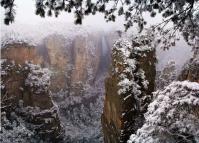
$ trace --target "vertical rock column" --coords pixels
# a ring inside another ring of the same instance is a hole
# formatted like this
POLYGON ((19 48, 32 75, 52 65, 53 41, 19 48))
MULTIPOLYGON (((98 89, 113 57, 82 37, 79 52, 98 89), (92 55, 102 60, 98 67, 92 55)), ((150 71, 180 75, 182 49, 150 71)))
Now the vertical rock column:
POLYGON ((62 141, 63 137, 62 134, 63 132, 60 120, 58 115, 58 111, 51 98, 51 93, 49 89, 50 79, 50 75, 48 70, 37 65, 32 64, 28 63, 21 64, 17 64, 13 61, 10 61, 6 59, 2 60, 1 58, 1 90, 2 102, 1 100, 2 107, 1 113, 5 112, 7 117, 11 120, 15 120, 19 124, 23 122, 26 128, 34 132, 34 137, 36 138, 38 137, 44 141, 51 142, 57 142, 62 141))
POLYGON ((178 78, 178 80, 182 81, 184 80, 188 80, 192 82, 198 82, 199 84, 199 49, 196 53, 195 51, 193 58, 192 58, 188 61, 189 62, 185 64, 182 71, 181 72, 178 78))
POLYGON ((146 111, 147 106, 151 98, 150 94, 154 91, 155 71, 155 50, 152 48, 147 47, 147 48, 142 45, 134 45, 125 40, 121 40, 116 42, 113 49, 112 60, 112 70, 109 76, 105 82, 105 95, 104 108, 102 116, 102 122, 104 138, 105 143, 117 143, 126 142, 131 134, 135 132, 139 127, 141 127, 144 121, 144 117, 143 115, 146 111))

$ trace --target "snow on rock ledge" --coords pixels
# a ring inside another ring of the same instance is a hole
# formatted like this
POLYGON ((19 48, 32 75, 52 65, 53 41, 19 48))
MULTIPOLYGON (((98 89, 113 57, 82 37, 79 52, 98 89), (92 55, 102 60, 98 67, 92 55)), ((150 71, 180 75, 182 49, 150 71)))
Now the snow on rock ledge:
POLYGON ((102 116, 102 123, 105 143, 126 143, 132 133, 134 133, 143 125, 144 121, 144 114, 147 109, 147 107, 151 100, 151 94, 154 90, 155 72, 155 50, 149 46, 148 47, 144 44, 147 39, 146 40, 144 37, 130 41, 125 39, 121 39, 117 41, 114 45, 112 53, 112 70, 107 78, 105 82, 105 86, 106 92, 105 97, 104 108, 102 116))
MULTIPOLYGON (((16 121, 19 117, 22 121, 18 123, 24 122, 26 129, 33 131, 37 137, 37 135, 45 141, 51 140, 53 142, 57 142, 63 139, 62 136, 63 131, 60 120, 58 114, 58 110, 56 106, 53 102, 51 98, 51 93, 48 87, 50 83, 50 79, 49 70, 43 68, 38 65, 36 65, 29 63, 17 64, 14 60, 10 61, 10 60, 1 59, 1 71, 4 71, 1 74, 1 91, 2 101, 1 103, 2 107, 1 109, 2 113, 5 112, 7 117, 10 117, 12 113, 16 114, 16 121)), ((6 126, 6 123, 1 125, 6 126)), ((18 133, 17 129, 13 131, 15 131, 18 133)), ((17 136, 11 136, 14 138, 17 136)), ((19 136, 17 139, 21 138, 19 136)), ((8 131, 4 131, 8 133, 8 131)))
POLYGON ((28 68, 29 66, 30 72, 27 77, 25 81, 25 85, 29 86, 35 89, 36 91, 36 93, 40 93, 40 92, 48 90, 48 88, 50 84, 50 74, 51 74, 49 70, 46 68, 42 68, 38 65, 30 64, 32 63, 27 63, 28 68))
POLYGON ((162 143, 162 142, 166 143, 187 142, 185 143, 192 142, 199 142, 199 88, 199 84, 195 82, 191 82, 185 81, 181 82, 180 81, 172 83, 163 90, 162 91, 158 91, 154 93, 155 100, 148 106, 148 111, 145 115, 146 122, 137 132, 136 134, 131 135, 130 139, 127 143, 162 143))

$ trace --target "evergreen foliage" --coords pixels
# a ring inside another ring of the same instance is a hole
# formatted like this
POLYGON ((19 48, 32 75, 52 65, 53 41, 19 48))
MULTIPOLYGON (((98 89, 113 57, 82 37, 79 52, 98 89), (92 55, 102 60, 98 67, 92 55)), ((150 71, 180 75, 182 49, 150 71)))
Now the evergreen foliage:
MULTIPOLYGON (((125 16, 125 21, 124 25, 126 30, 135 25, 136 23, 139 27, 141 33, 147 23, 146 17, 143 16, 144 13, 150 13, 151 17, 155 17, 157 14, 161 14, 163 18, 163 22, 153 25, 154 32, 155 30, 161 37, 158 41, 164 44, 164 49, 175 45, 175 41, 179 39, 176 34, 179 32, 181 32, 184 38, 190 45, 195 46, 195 42, 198 40, 199 30, 199 1, 197 0, 143 0, 99 0, 95 1, 89 0, 36 0, 36 9, 35 14, 42 17, 55 15, 53 16, 58 17, 62 11, 69 12, 67 13, 73 12, 75 17, 75 24, 82 24, 82 20, 84 16, 92 14, 94 15, 98 12, 103 13, 106 21, 115 21, 117 16, 125 16)), ((1 5, 5 10, 5 15, 4 22, 8 25, 14 21, 15 13, 15 0, 1 0, 1 5)))

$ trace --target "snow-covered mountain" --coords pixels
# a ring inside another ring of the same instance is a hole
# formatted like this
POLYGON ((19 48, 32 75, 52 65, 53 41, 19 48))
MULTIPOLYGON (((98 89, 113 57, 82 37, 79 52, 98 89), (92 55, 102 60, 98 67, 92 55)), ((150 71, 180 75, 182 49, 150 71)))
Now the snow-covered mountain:
MULTIPOLYGON (((63 24, 44 23, 39 25, 23 25, 15 24, 8 27, 3 25, 1 33, 1 45, 2 59, 7 59, 10 61, 15 61, 16 64, 23 65, 26 61, 30 61, 34 64, 38 64, 42 67, 50 69, 51 75, 49 88, 52 94, 51 95, 54 104, 56 104, 59 110, 59 117, 65 130, 64 137, 64 142, 89 142, 96 143, 103 142, 101 128, 101 117, 105 92, 104 83, 105 78, 108 73, 109 68, 111 64, 111 51, 114 43, 119 37, 117 29, 106 31, 88 26, 87 27, 81 26, 74 26, 63 24)), ((181 45, 186 45, 181 42, 167 51, 163 51, 162 49, 156 49, 156 54, 158 61, 156 65, 156 69, 161 71, 170 60, 175 61, 178 71, 182 66, 192 55, 191 49, 186 47, 181 47, 181 45)))
POLYGON ((4 59, 14 60, 18 64, 22 64, 26 61, 31 61, 35 64, 38 64, 51 70, 51 79, 50 90, 51 90, 54 103, 58 106, 60 118, 65 132, 65 141, 74 142, 82 141, 87 142, 102 142, 101 123, 101 115, 103 106, 104 84, 103 84, 106 73, 107 74, 110 64, 111 46, 118 37, 117 32, 111 31, 105 31, 98 29, 93 29, 92 27, 72 26, 63 24, 57 25, 49 24, 51 25, 37 25, 33 26, 23 25, 12 26, 2 28, 2 41, 1 45, 2 57, 4 59))

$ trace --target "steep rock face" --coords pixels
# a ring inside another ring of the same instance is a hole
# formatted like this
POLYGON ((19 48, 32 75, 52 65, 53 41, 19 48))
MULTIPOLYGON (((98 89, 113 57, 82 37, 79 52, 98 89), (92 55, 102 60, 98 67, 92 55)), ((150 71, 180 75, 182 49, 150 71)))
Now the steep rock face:
POLYGON ((30 62, 34 64, 38 64, 39 65, 43 63, 42 57, 38 55, 38 54, 35 48, 24 43, 22 44, 18 44, 14 43, 16 44, 11 44, 1 49, 2 57, 0 58, 5 59, 6 59, 7 63, 6 61, 2 66, 2 70, 8 70, 6 74, 7 75, 2 75, 2 79, 6 84, 6 93, 10 96, 15 95, 16 99, 15 104, 17 104, 20 99, 24 100, 25 106, 37 106, 43 109, 46 109, 52 107, 52 102, 50 96, 46 92, 47 96, 41 96, 44 97, 40 99, 34 96, 34 95, 28 87, 26 87, 26 91, 22 90, 25 85, 25 81, 30 70, 25 70, 26 64, 26 62, 30 62))
POLYGON ((59 35, 50 35, 43 40, 42 44, 38 46, 38 53, 40 53, 44 58, 45 66, 46 66, 51 69, 53 73, 51 77, 51 83, 50 88, 53 92, 63 88, 64 89, 66 89, 68 82, 66 79, 67 65, 69 65, 71 63, 70 50, 71 47, 66 45, 65 39, 63 36, 59 35))
MULTIPOLYGON (((102 53, 101 50, 102 46, 100 42, 101 42, 101 37, 99 36, 90 35, 87 37, 77 36, 74 40, 72 44, 72 52, 73 58, 72 56, 73 62, 73 70, 71 74, 71 83, 74 84, 80 82, 82 82, 82 84, 91 84, 93 83, 96 76, 97 72, 98 71, 102 53)), ((74 86, 71 87, 74 92, 76 89, 73 90, 73 88, 77 88, 74 86)))
POLYGON ((51 78, 52 85, 51 83, 50 87, 51 91, 56 92, 60 90, 60 89, 67 90, 76 95, 80 94, 80 90, 84 87, 82 86, 88 84, 92 84, 99 76, 107 71, 110 61, 110 49, 109 45, 111 45, 112 41, 107 40, 107 36, 104 36, 105 33, 95 32, 93 33, 88 33, 85 35, 79 35, 70 38, 55 34, 47 36, 38 46, 31 46, 25 43, 14 43, 5 45, 2 49, 2 58, 10 60, 14 60, 18 64, 22 64, 26 61, 30 61, 34 64, 38 64, 44 66, 42 67, 47 67, 53 71, 51 78), (74 93, 73 92, 78 92, 74 93))
POLYGON ((103 114, 102 115, 102 123, 105 143, 113 143, 126 142, 131 134, 135 132, 140 127, 141 127, 144 121, 144 117, 143 115, 146 111, 147 106, 150 101, 150 95, 153 90, 154 92, 155 72, 155 51, 146 49, 144 50, 137 48, 137 46, 133 47, 130 43, 121 40, 118 44, 116 41, 115 47, 117 47, 113 49, 112 62, 112 70, 109 76, 106 80, 105 85, 105 90, 106 90, 103 114), (145 78, 148 82, 148 89, 145 89, 145 78), (143 76, 143 71, 145 72, 143 76))
MULTIPOLYGON (((80 34, 75 36, 71 36, 53 34, 46 37, 36 46, 31 46, 27 45, 27 47, 32 47, 32 51, 30 51, 30 55, 26 56, 23 54, 19 54, 25 47, 19 44, 19 48, 15 50, 17 57, 16 59, 12 57, 13 52, 12 50, 4 57, 11 60, 16 60, 18 58, 22 58, 19 63, 23 65, 25 61, 31 61, 35 64, 39 64, 50 69, 51 71, 51 76, 49 88, 52 93, 52 97, 58 106, 60 112, 61 120, 64 124, 65 131, 65 142, 101 142, 102 140, 100 117, 102 111, 103 103, 104 86, 103 84, 104 78, 110 64, 110 45, 114 41, 103 32, 94 32, 92 33, 80 34)), ((25 109, 19 114, 29 117, 33 120, 36 120, 40 123, 44 121, 47 122, 52 120, 46 120, 43 116, 48 116, 54 109, 53 107, 49 114, 46 109, 48 106, 51 110, 51 105, 48 105, 48 99, 44 100, 37 98, 39 96, 24 96, 24 103, 25 109), (40 109, 32 107, 33 106, 37 106, 41 100, 41 105, 40 109), (26 113, 27 111, 34 113, 34 117, 26 113), (31 105, 31 109, 26 107, 31 105), (45 114, 40 115, 40 111, 45 114), (31 101, 33 100, 38 102, 31 101)), ((18 88, 12 89, 12 85, 11 90, 18 92, 18 88)), ((18 106, 18 99, 15 106, 18 106)), ((28 54, 28 50, 24 53, 28 54)), ((49 124, 53 126, 57 124, 49 124)), ((17 45, 15 42, 13 46, 17 45)), ((22 76, 20 73, 19 78, 22 76)), ((46 127, 52 128, 47 125, 46 127)))
POLYGON ((105 92, 106 90, 105 98, 104 109, 102 117, 102 122, 104 138, 105 143, 112 143, 110 142, 116 143, 120 141, 120 132, 122 127, 121 112, 122 109, 121 104, 121 97, 117 94, 118 88, 117 83, 119 82, 117 78, 117 76, 113 76, 109 78, 108 77, 105 83, 105 92), (119 97, 114 97, 114 96, 118 96, 119 97))
POLYGON ((26 61, 30 61, 34 64, 42 64, 43 62, 43 61, 42 57, 38 55, 37 51, 34 46, 31 46, 25 43, 12 43, 7 45, 1 49, 1 59, 7 59, 11 61, 12 60, 14 60, 16 64, 22 64, 26 61))
POLYGON ((65 40, 65 39, 62 35, 58 35, 54 34, 56 35, 51 35, 47 37, 43 40, 43 47, 39 47, 38 49, 39 53, 42 53, 45 58, 45 62, 49 64, 49 66, 56 69, 63 70, 66 68, 67 63, 71 62, 70 61, 70 47, 66 45, 65 40))
POLYGON ((189 62, 185 64, 182 71, 181 72, 181 73, 178 78, 180 81, 187 80, 194 82, 199 82, 199 52, 195 52, 193 58, 188 61, 189 62))
POLYGON ((32 64, 28 63, 28 61, 32 61, 36 64, 41 62, 37 57, 32 46, 29 50, 23 43, 20 48, 12 47, 12 45, 9 49, 5 48, 1 49, 2 51, 2 57, 8 58, 4 60, 1 59, 1 80, 2 112, 5 112, 8 118, 12 119, 12 114, 15 113, 19 118, 14 118, 20 125, 20 121, 17 120, 20 118, 25 122, 25 124, 30 130, 35 131, 35 135, 38 135, 42 140, 46 141, 51 140, 50 142, 54 142, 60 140, 61 140, 62 129, 57 110, 51 98, 51 94, 48 88, 50 83, 50 77, 47 69, 43 69, 39 66, 32 64), (16 52, 20 53, 20 57, 16 52), (16 56, 12 56, 15 52, 16 56), (29 53, 31 49, 32 53, 29 53), (24 58, 20 58, 21 55, 24 58))
MULTIPOLYGON (((109 55, 110 49, 108 41, 105 41, 107 46, 107 52, 105 57, 103 51, 102 37, 103 37, 102 33, 94 33, 92 34, 82 35, 78 35, 70 39, 66 38, 61 35, 51 35, 47 37, 43 40, 42 44, 37 47, 38 51, 42 56, 44 60, 45 65, 50 68, 53 72, 52 79, 52 84, 51 89, 54 93, 60 90, 60 89, 67 90, 72 94, 78 95, 85 84, 92 84, 97 77, 100 73, 102 62, 105 61, 107 65, 109 65, 110 57, 109 55)), ((104 68, 107 69, 108 67, 104 68)))
POLYGON ((73 58, 74 67, 74 71, 72 73, 71 78, 72 82, 85 81, 86 77, 85 78, 86 74, 86 69, 85 71, 87 64, 86 64, 88 61, 88 49, 86 48, 87 46, 86 39, 84 37, 78 36, 74 39, 73 44, 73 52, 72 50, 73 55, 72 60, 73 58))
POLYGON ((39 64, 43 66, 51 69, 53 73, 51 79, 52 84, 51 84, 50 88, 54 93, 62 89, 70 91, 71 89, 71 93, 76 95, 80 94, 80 89, 82 88, 82 84, 91 84, 103 73, 107 71, 110 61, 110 46, 116 38, 117 34, 113 36, 108 33, 97 31, 92 32, 86 31, 80 32, 79 30, 76 34, 69 31, 68 35, 56 34, 51 34, 42 39, 35 46, 31 46, 25 43, 21 44, 16 42, 17 43, 11 43, 15 41, 10 41, 11 44, 8 43, 3 46, 8 50, 3 50, 3 58, 7 58, 13 57, 17 62, 22 63, 26 60, 28 61, 30 60, 34 63, 39 64), (14 51, 13 47, 17 48, 14 51), (27 46, 29 48, 23 48, 27 46), (109 37, 112 36, 112 38, 109 37), (72 93, 77 92, 78 93, 72 93))

